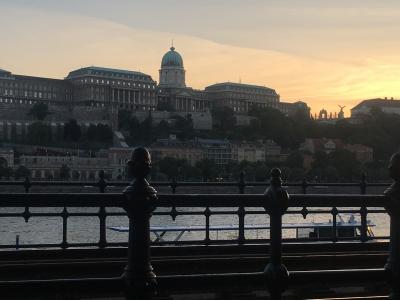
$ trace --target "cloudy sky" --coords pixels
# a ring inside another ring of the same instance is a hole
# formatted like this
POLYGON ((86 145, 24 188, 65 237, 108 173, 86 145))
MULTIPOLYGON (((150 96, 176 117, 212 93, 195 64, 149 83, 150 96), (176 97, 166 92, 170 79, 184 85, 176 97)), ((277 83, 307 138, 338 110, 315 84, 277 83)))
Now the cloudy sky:
POLYGON ((400 98, 400 1, 383 0, 276 0, 85 0, 0 0, 0 68, 19 74, 63 78, 69 71, 79 67, 93 65, 142 71, 149 74, 157 81, 161 58, 170 46, 172 38, 177 51, 183 56, 187 77, 187 85, 200 89, 217 82, 231 81, 263 85, 276 89, 283 101, 304 100, 311 106, 314 113, 325 107, 330 111, 338 111, 337 105, 346 105, 346 111, 361 100, 376 97, 389 97, 400 98))

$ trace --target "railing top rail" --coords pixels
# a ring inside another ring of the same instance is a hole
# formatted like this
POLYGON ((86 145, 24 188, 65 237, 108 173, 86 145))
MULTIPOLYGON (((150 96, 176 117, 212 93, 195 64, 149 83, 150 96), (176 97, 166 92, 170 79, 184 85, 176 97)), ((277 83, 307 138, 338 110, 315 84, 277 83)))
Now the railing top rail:
MULTIPOLYGON (((124 195, 120 193, 66 193, 62 194, 56 193, 27 193, 0 194, 0 207, 64 207, 123 207, 126 202, 124 195)), ((263 207, 267 204, 265 195, 259 194, 159 194, 152 204, 157 207, 236 207, 240 206, 247 207, 263 207)), ((381 195, 325 194, 291 194, 289 202, 289 207, 352 207, 356 206, 385 207, 387 200, 386 196, 381 195)))
MULTIPOLYGON (((33 185, 44 186, 93 186, 98 185, 98 180, 86 181, 47 181, 33 180, 29 182, 33 185)), ((238 182, 209 182, 183 181, 185 182, 178 181, 173 182, 178 186, 237 186, 238 182)), ((336 186, 342 186, 355 187, 360 185, 360 182, 337 182, 317 183, 307 182, 306 184, 308 187, 329 186, 335 187, 336 186)), ((247 186, 269 186, 271 183, 264 181, 246 181, 245 184, 247 186)), ((8 181, 2 180, 0 182, 0 186, 24 185, 26 181, 8 181)), ((107 186, 125 186, 129 185, 130 181, 107 181, 107 186)), ((169 186, 173 183, 169 181, 151 181, 151 185, 156 186, 169 186)), ((367 186, 388 186, 392 183, 386 182, 367 182, 367 186)), ((283 185, 286 186, 301 187, 305 184, 303 182, 284 182, 283 185)))

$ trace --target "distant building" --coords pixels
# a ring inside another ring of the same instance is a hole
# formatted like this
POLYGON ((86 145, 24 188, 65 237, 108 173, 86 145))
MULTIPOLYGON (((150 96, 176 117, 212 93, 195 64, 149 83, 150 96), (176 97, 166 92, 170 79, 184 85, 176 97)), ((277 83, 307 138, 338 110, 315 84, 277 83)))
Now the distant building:
POLYGON ((26 167, 31 171, 31 175, 33 179, 43 180, 56 179, 60 178, 60 171, 62 166, 65 165, 69 171, 70 178, 77 180, 93 180, 98 179, 99 171, 104 170, 110 177, 112 173, 112 169, 109 167, 108 158, 94 157, 68 156, 69 155, 62 156, 40 155, 22 155, 20 158, 20 164, 26 167))
POLYGON ((246 114, 253 109, 257 109, 269 107, 274 108, 278 108, 279 96, 274 89, 269 88, 262 86, 238 83, 224 82, 226 83, 220 83, 208 86, 205 89, 214 106, 223 106, 231 108, 236 114, 246 114))
POLYGON ((42 103, 46 103, 54 105, 70 105, 73 98, 72 95, 72 88, 71 83, 65 80, 29 76, 12 74, 11 72, 0 69, 0 104, 7 104, 30 105, 41 102, 42 103))
POLYGON ((264 143, 265 151, 266 161, 282 161, 286 160, 287 155, 282 155, 282 149, 275 141, 271 140, 266 140, 264 143))
POLYGON ((240 143, 232 143, 232 159, 237 162, 247 161, 250 162, 264 162, 266 158, 266 150, 264 145, 260 142, 242 142, 240 143))
POLYGON ((373 149, 367 146, 359 144, 345 144, 342 140, 338 139, 332 139, 326 138, 316 139, 310 138, 305 140, 300 146, 299 150, 308 152, 309 153, 314 154, 318 151, 322 151, 328 154, 341 149, 344 149, 354 153, 357 160, 362 163, 373 162, 373 149))
POLYGON ((207 139, 197 138, 196 140, 200 145, 202 149, 204 158, 214 161, 218 165, 225 165, 229 164, 232 160, 232 149, 231 144, 228 140, 216 139, 207 139))
POLYGON ((155 110, 157 106, 157 97, 156 82, 148 75, 140 72, 114 69, 97 67, 87 67, 71 71, 65 79, 73 85, 73 100, 75 105, 100 106, 110 106, 114 105, 120 109, 131 110, 155 110))
POLYGON ((283 113, 288 116, 292 116, 296 114, 296 113, 300 113, 308 117, 310 117, 310 112, 311 110, 309 106, 305 102, 301 101, 291 103, 287 102, 279 102, 278 105, 278 109, 283 113))
POLYGON ((343 149, 344 143, 340 139, 318 138, 307 138, 300 146, 299 150, 309 152, 313 154, 315 154, 315 152, 320 151, 324 152, 328 154, 339 149, 343 149))
MULTIPOLYGON (((287 115, 291 115, 300 110, 309 116, 309 109, 306 103, 300 101, 293 103, 280 103, 280 96, 274 89, 263 86, 248 84, 225 82, 211 85, 202 90, 198 90, 188 87, 186 83, 186 72, 181 54, 173 46, 162 57, 158 84, 151 76, 141 72, 93 66, 80 68, 72 71, 63 79, 54 79, 13 74, 0 68, 0 121, 5 122, 18 122, 16 128, 25 128, 28 123, 36 120, 28 113, 35 103, 46 103, 49 107, 50 114, 46 117, 46 121, 57 123, 67 122, 71 118, 76 119, 79 123, 96 124, 100 122, 109 124, 113 130, 117 130, 118 124, 118 110, 129 110, 132 114, 153 111, 186 114, 193 114, 193 119, 197 128, 210 129, 212 122, 207 121, 211 118, 211 111, 216 107, 228 107, 232 109, 237 117, 237 125, 248 125, 252 119, 247 115, 250 111, 270 107, 281 111, 287 115)), ((12 127, 1 125, 5 131, 12 127)), ((166 115, 167 119, 171 117, 166 115)))
POLYGON ((370 147, 364 145, 358 144, 347 144, 349 145, 345 145, 344 148, 345 149, 355 154, 356 158, 359 162, 364 163, 372 162, 373 160, 373 149, 370 147))
POLYGON ((159 71, 158 102, 158 109, 163 110, 179 112, 209 112, 211 109, 211 105, 210 100, 204 91, 196 90, 186 87, 185 78, 185 72, 182 56, 176 51, 174 47, 171 47, 169 51, 163 56, 161 63, 161 68, 159 71))
POLYGON ((149 146, 152 157, 155 161, 160 160, 167 157, 172 157, 178 159, 184 159, 188 161, 190 165, 194 166, 197 162, 203 159, 203 152, 200 143, 195 140, 187 141, 181 141, 172 136, 167 139, 159 139, 153 143, 149 146))
POLYGON ((374 99, 364 100, 351 109, 351 118, 362 118, 371 114, 371 109, 375 107, 380 108, 384 113, 393 114, 400 114, 400 100, 396 100, 392 98, 391 99, 383 98, 385 99, 378 98, 374 99))
POLYGON ((13 168, 14 166, 14 150, 12 149, 4 148, 0 148, 0 167, 6 168, 8 167, 13 168))

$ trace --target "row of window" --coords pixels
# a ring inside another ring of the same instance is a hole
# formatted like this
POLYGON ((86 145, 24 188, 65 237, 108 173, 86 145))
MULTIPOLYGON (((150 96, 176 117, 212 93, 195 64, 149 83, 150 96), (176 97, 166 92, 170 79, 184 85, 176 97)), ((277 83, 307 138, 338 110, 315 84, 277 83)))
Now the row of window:
POLYGON ((15 90, 10 90, 6 89, 3 91, 0 90, 0 94, 2 94, 4 96, 12 96, 21 97, 34 98, 47 99, 51 100, 51 99, 55 100, 57 99, 57 95, 56 93, 31 91, 15 90))
POLYGON ((30 100, 14 99, 8 98, 4 98, 0 97, 0 103, 23 104, 31 105, 36 103, 40 103, 41 101, 30 100))
POLYGON ((84 83, 103 84, 112 85, 116 85, 137 87, 149 89, 156 89, 156 86, 152 84, 140 83, 121 81, 103 79, 91 78, 83 78, 74 82, 77 82, 82 84, 84 83))
POLYGON ((13 88, 19 89, 19 88, 27 90, 36 90, 54 92, 58 92, 62 91, 62 92, 66 91, 65 88, 61 88, 53 85, 41 85, 36 84, 22 83, 17 81, 12 82, 6 81, 0 81, 0 87, 13 88))

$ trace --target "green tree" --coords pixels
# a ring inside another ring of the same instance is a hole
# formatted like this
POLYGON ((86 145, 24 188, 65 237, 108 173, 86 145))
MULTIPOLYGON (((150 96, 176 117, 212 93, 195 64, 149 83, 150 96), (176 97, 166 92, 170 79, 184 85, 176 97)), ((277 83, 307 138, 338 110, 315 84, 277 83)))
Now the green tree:
POLYGON ((130 126, 130 123, 132 116, 131 112, 127 110, 119 110, 118 113, 118 128, 121 130, 129 130, 130 126))
POLYGON ((78 125, 76 120, 74 119, 70 119, 64 126, 64 138, 66 141, 75 142, 79 140, 81 136, 81 127, 78 125))
POLYGON ((60 169, 59 172, 60 179, 65 180, 69 180, 71 176, 70 172, 70 168, 65 164, 63 164, 60 169))
POLYGON ((174 117, 175 121, 175 129, 177 133, 177 137, 182 140, 185 140, 193 138, 194 136, 193 122, 192 118, 190 114, 189 113, 186 117, 176 116, 174 117))
POLYGON ((196 168, 198 168, 200 170, 203 181, 211 181, 215 179, 218 174, 218 168, 214 161, 208 159, 204 159, 199 161, 196 163, 196 168))
POLYGON ((29 177, 31 172, 30 171, 27 167, 21 165, 15 170, 14 175, 15 179, 17 180, 21 178, 24 178, 29 177))
POLYGON ((329 165, 336 168, 338 173, 339 177, 345 179, 352 179, 352 177, 360 177, 360 163, 356 159, 355 154, 347 150, 339 149, 339 150, 332 152, 328 155, 329 165))
POLYGON ((298 151, 292 151, 289 155, 286 161, 287 166, 291 168, 302 168, 303 166, 303 160, 304 162, 303 155, 298 151))
POLYGON ((28 113, 28 115, 32 116, 38 120, 42 121, 43 120, 44 120, 49 113, 48 105, 44 103, 35 103, 28 113))
POLYGON ((39 121, 31 124, 28 128, 28 130, 27 139, 30 144, 37 145, 41 145, 50 143, 52 140, 52 134, 50 126, 46 124, 39 121))
POLYGON ((229 107, 222 106, 218 106, 213 109, 212 113, 213 119, 213 126, 215 129, 220 130, 224 132, 231 130, 233 130, 236 125, 236 119, 234 111, 229 107))
POLYGON ((7 165, 1 165, 0 168, 0 178, 4 178, 9 179, 13 174, 13 169, 11 167, 7 167, 7 165))

